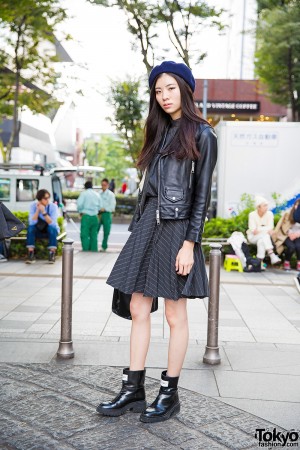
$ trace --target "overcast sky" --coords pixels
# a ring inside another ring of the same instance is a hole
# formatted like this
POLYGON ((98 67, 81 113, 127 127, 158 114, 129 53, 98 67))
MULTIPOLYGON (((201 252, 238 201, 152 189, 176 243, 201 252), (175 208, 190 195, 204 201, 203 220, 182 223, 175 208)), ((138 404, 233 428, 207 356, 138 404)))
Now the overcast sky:
MULTIPOLYGON (((72 34, 73 40, 63 44, 75 63, 84 65, 87 69, 73 68, 66 71, 79 78, 77 82, 69 82, 74 88, 83 88, 84 97, 76 99, 77 109, 77 126, 83 130, 85 137, 92 132, 112 132, 109 122, 104 119, 110 114, 104 95, 107 91, 111 79, 123 79, 128 75, 138 77, 145 75, 145 68, 142 62, 141 53, 137 50, 133 51, 131 45, 132 37, 127 31, 125 18, 122 12, 114 8, 105 8, 90 4, 84 0, 61 0, 62 5, 68 9, 71 18, 63 24, 62 31, 72 34)), ((216 30, 206 30, 192 43, 202 53, 206 51, 208 55, 202 63, 193 68, 194 78, 239 78, 241 62, 241 34, 243 19, 243 10, 244 0, 209 0, 208 4, 227 9, 230 13, 223 17, 229 25, 227 31, 220 36, 216 30)), ((243 79, 253 78, 253 60, 254 40, 248 33, 245 37, 245 51, 243 71, 243 79)), ((255 0, 245 0, 246 6, 246 28, 250 28, 250 20, 255 18, 255 0)), ((159 31, 159 39, 158 44, 162 49, 170 46, 163 27, 159 31)), ((181 62, 171 49, 167 59, 181 62)))

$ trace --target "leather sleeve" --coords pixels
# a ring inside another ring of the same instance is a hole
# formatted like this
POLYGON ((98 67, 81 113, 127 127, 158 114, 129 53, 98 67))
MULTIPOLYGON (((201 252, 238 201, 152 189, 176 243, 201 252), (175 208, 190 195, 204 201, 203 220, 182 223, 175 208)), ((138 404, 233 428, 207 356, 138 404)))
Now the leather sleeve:
POLYGON ((210 200, 212 176, 217 160, 217 137, 213 129, 209 126, 207 126, 196 139, 197 143, 197 147, 200 153, 200 157, 196 163, 195 174, 194 199, 189 224, 186 235, 186 240, 200 243, 201 242, 206 216, 210 200))

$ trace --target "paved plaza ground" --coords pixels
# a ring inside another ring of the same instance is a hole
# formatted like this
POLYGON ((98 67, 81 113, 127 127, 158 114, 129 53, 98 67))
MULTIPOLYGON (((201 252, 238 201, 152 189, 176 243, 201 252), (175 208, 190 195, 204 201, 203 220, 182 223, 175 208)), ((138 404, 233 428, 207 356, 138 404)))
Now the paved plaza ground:
MULTIPOLYGON (((118 255, 117 244, 104 254, 82 253, 75 244, 74 266, 73 313, 73 335, 75 358, 68 361, 56 361, 60 332, 61 258, 52 266, 43 261, 27 266, 21 260, 0 264, 0 352, 1 402, 0 447, 10 449, 18 448, 97 449, 168 449, 259 448, 255 434, 256 428, 300 429, 300 296, 293 283, 296 272, 286 273, 279 269, 269 269, 266 273, 251 274, 221 271, 219 342, 222 361, 217 367, 202 363, 206 342, 207 314, 207 299, 188 300, 190 343, 180 380, 182 409, 178 417, 163 425, 146 425, 138 422, 138 415, 128 413, 120 418, 109 419, 96 415, 94 409, 98 402, 110 397, 119 390, 122 368, 128 365, 130 322, 111 314, 112 288, 106 284, 106 279, 118 255)), ((148 402, 155 397, 161 370, 166 368, 168 340, 168 328, 164 315, 163 299, 159 299, 159 311, 152 315, 152 338, 147 361, 147 384, 148 402)))

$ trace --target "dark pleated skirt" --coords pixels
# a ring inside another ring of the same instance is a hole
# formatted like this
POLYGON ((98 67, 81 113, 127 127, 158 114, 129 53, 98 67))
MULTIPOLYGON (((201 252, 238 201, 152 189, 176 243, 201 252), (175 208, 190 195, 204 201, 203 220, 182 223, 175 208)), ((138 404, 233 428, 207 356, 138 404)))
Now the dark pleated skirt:
POLYGON ((176 274, 175 263, 177 255, 184 242, 189 220, 162 220, 159 226, 156 222, 157 197, 150 197, 146 203, 144 211, 140 219, 136 224, 130 236, 120 254, 107 281, 109 285, 125 293, 130 294, 137 292, 142 293, 146 297, 163 297, 168 299, 177 300, 181 298, 203 298, 208 296, 208 283, 203 254, 200 244, 196 243, 194 247, 194 264, 189 275, 185 276, 176 274))

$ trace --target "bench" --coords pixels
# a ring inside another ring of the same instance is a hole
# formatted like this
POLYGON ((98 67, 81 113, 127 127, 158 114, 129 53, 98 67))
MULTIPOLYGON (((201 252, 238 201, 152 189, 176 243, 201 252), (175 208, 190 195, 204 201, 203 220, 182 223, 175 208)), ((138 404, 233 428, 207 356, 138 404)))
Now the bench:
MULTIPOLYGON (((25 241, 27 236, 21 232, 19 235, 10 238, 7 240, 18 241, 25 241)), ((63 231, 65 232, 61 232, 57 237, 57 241, 59 242, 63 240, 67 235, 67 232, 63 231)), ((36 238, 39 239, 46 239, 46 237, 44 238, 36 238)))
MULTIPOLYGON (((26 230, 23 230, 19 235, 9 238, 11 239, 6 239, 7 244, 6 247, 6 253, 8 258, 16 258, 18 259, 26 257, 27 252, 26 243, 26 230)), ((48 251, 42 242, 47 242, 47 237, 44 238, 37 238, 36 245, 36 250, 38 254, 40 259, 47 259, 48 251)), ((57 254, 60 255, 62 250, 62 241, 67 235, 66 231, 58 233, 57 239, 58 245, 57 250, 57 254)))
POLYGON ((228 244, 227 238, 204 238, 201 243, 202 246, 208 246, 213 243, 218 243, 223 245, 228 244))

